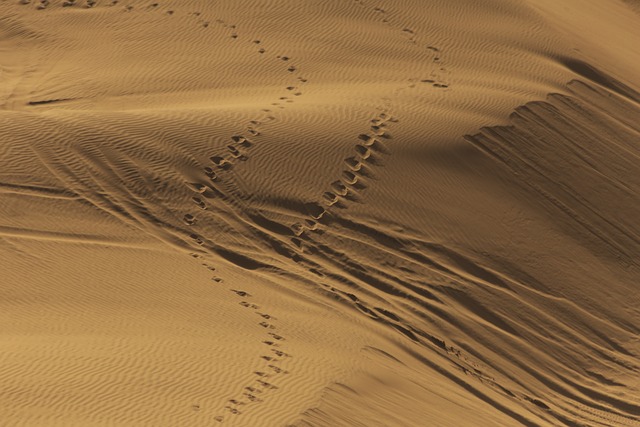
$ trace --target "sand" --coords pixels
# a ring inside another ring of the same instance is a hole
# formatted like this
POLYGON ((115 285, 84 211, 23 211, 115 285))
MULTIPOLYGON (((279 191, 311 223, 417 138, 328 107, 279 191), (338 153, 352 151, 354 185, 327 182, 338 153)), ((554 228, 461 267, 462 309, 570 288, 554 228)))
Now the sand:
POLYGON ((640 63, 640 2, 633 0, 454 0, 247 0, 75 1, 1 0, 0 11, 0 426, 640 426, 640 63))

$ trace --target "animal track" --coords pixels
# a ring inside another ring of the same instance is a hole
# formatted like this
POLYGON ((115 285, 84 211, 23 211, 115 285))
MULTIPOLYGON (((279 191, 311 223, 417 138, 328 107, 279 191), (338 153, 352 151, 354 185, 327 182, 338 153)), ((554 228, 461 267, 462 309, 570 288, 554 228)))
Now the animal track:
MULTIPOLYGON (((332 182, 328 190, 323 193, 320 199, 320 203, 307 203, 305 206, 309 215, 315 220, 321 220, 329 209, 335 207, 346 208, 346 201, 356 201, 358 192, 367 188, 366 178, 371 176, 365 165, 380 166, 376 153, 381 154, 387 152, 385 145, 382 140, 390 140, 392 137, 387 127, 390 123, 395 123, 399 121, 387 113, 383 112, 370 121, 370 131, 359 135, 357 139, 362 142, 354 144, 355 156, 347 157, 344 161, 346 168, 341 173, 340 179, 332 182)), ((291 229, 296 236, 302 236, 310 227, 300 222, 292 224, 291 229)))
MULTIPOLYGON (((292 225, 293 234, 300 236, 306 232, 319 230, 318 224, 329 211, 344 207, 358 199, 358 194, 368 187, 373 168, 381 166, 381 155, 385 153, 387 144, 393 139, 389 129, 396 120, 388 115, 389 108, 382 108, 383 113, 371 120, 369 132, 354 135, 353 153, 344 160, 344 165, 337 179, 330 181, 318 199, 305 205, 310 218, 292 225)), ((282 74, 289 77, 289 81, 283 85, 283 95, 273 102, 275 109, 263 109, 259 116, 253 117, 239 131, 229 134, 227 142, 222 145, 220 152, 211 153, 211 163, 199 171, 207 179, 202 179, 206 184, 199 182, 189 182, 185 185, 195 194, 190 199, 199 209, 206 211, 211 199, 210 194, 217 191, 217 183, 223 183, 238 162, 249 160, 253 148, 260 143, 271 122, 277 119, 277 111, 287 107, 304 94, 302 89, 308 80, 300 74, 299 64, 288 56, 275 56, 282 68, 282 74)), ((285 352, 287 340, 279 331, 277 319, 268 314, 255 312, 265 320, 254 319, 267 335, 263 341, 270 351, 256 355, 264 365, 255 372, 256 381, 246 385, 235 398, 225 403, 225 415, 219 414, 213 419, 222 422, 227 414, 240 415, 249 404, 258 404, 268 397, 268 391, 277 389, 278 377, 289 372, 282 366, 291 355, 285 352)), ((253 39, 245 46, 240 29, 221 20, 206 19, 198 12, 190 12, 198 24, 198 31, 209 31, 221 25, 225 30, 225 43, 233 43, 240 48, 244 46, 264 61, 274 61, 274 53, 265 40, 253 39)), ((188 234, 192 244, 206 247, 213 239, 207 237, 199 226, 210 212, 198 214, 202 217, 202 222, 192 213, 184 213, 181 220, 195 232, 188 234)), ((444 89, 448 86, 436 78, 420 81, 435 88, 444 89)), ((415 44, 418 37, 411 28, 402 28, 402 32, 415 44)), ((440 63, 440 50, 429 45, 424 51, 434 53, 433 61, 440 63)), ((304 250, 309 246, 303 239, 291 239, 292 244, 304 250)), ((247 309, 258 310, 258 305, 244 300, 238 303, 247 309)), ((231 289, 240 298, 252 298, 247 291, 231 289)), ((373 313, 362 303, 353 302, 364 313, 373 313)), ((150 10, 158 10, 158 3, 153 3, 150 10)), ((220 283, 223 279, 212 276, 213 281, 220 283)), ((215 271, 215 267, 204 264, 210 271, 215 271)), ((198 259, 204 259, 200 254, 191 254, 198 259)), ((87 2, 87 6, 94 7, 96 2, 87 2)), ((377 13, 386 14, 383 9, 378 8, 377 13)), ((175 11, 169 10, 165 13, 172 16, 175 11)), ((316 275, 322 277, 322 272, 315 270, 316 275)), ((43 1, 41 5, 47 6, 49 1, 43 1)), ((71 3, 68 7, 75 6, 75 1, 71 3)), ((385 15, 383 22, 389 23, 385 15)), ((139 13, 137 9, 131 13, 139 13)))
MULTIPOLYGON (((384 9, 376 6, 371 8, 375 13, 381 17, 381 22, 387 25, 389 28, 399 32, 409 42, 419 48, 419 53, 427 53, 430 57, 430 61, 434 64, 442 64, 442 52, 441 48, 420 41, 420 36, 413 28, 394 18, 384 9), (424 50, 420 45, 424 46, 424 50)), ((427 79, 421 81, 426 82, 426 80, 432 80, 433 88, 444 89, 449 88, 449 84, 439 81, 438 75, 448 70, 440 66, 437 70, 432 71, 432 75, 436 77, 435 79, 427 79)), ((354 0, 360 7, 369 8, 364 0, 354 0)), ((415 87, 412 83, 409 87, 415 87)))
POLYGON ((262 321, 264 322, 260 322, 259 325, 265 328, 270 329, 275 329, 275 326, 266 322, 262 321))
MULTIPOLYGON (((215 166, 223 170, 230 170, 236 161, 245 161, 249 159, 248 154, 249 149, 253 146, 252 142, 242 135, 237 135, 232 137, 232 143, 227 145, 227 154, 220 154, 210 157, 215 166)), ((263 118, 256 118, 249 121, 249 125, 243 131, 254 137, 258 137, 262 134, 257 127, 263 124, 263 118)), ((260 46, 257 51, 259 55, 263 55, 267 52, 261 39, 252 39, 250 44, 260 46)), ((222 25, 235 31, 230 36, 235 39, 239 38, 235 25, 226 25, 223 20, 218 22, 222 25)), ((301 96, 302 94, 296 86, 290 85, 286 87, 287 91, 295 91, 294 96, 301 96)), ((298 70, 297 66, 292 64, 287 66, 286 71, 293 74, 297 74, 298 70)), ((291 58, 285 55, 277 55, 276 59, 289 63, 291 58)), ((286 96, 282 96, 278 99, 286 104, 295 102, 286 96)), ((279 102, 272 102, 271 105, 280 109, 286 108, 279 102)), ((309 80, 297 75, 296 80, 301 83, 305 83, 309 80)), ((271 113, 270 109, 263 109, 263 112, 271 113)), ((268 116, 269 121, 275 119, 273 116, 268 116)))
MULTIPOLYGON (((259 358, 266 363, 264 370, 257 370, 252 373, 258 378, 251 384, 244 386, 241 393, 241 397, 229 399, 227 405, 223 408, 232 415, 239 415, 243 412, 239 409, 245 405, 261 403, 265 400, 261 397, 257 396, 278 388, 270 382, 265 379, 275 378, 279 375, 289 374, 287 370, 277 365, 281 360, 271 356, 262 354, 259 358)), ((284 337, 274 332, 277 328, 275 324, 264 321, 260 321, 259 326, 273 331, 268 333, 272 338, 278 341, 283 341, 284 337)), ((246 291, 237 289, 229 289, 241 298, 252 298, 251 294, 246 291)), ((255 311, 257 315, 271 322, 276 321, 275 317, 267 313, 255 311)), ((242 300, 240 304, 247 308, 255 310, 259 308, 257 305, 242 300)), ((280 345, 273 341, 264 340, 263 343, 273 347, 280 345)), ((289 355, 279 350, 276 356, 283 357, 292 357, 289 355)), ((221 423, 224 419, 224 415, 219 415, 213 418, 221 423)))
POLYGON ((260 308, 256 305, 251 303, 245 302, 247 301, 243 301, 239 303, 241 305, 248 308, 256 309, 260 308))
POLYGON ((201 209, 206 211, 207 207, 203 199, 199 197, 194 196, 191 200, 201 209))
POLYGON ((197 223, 197 219, 192 215, 190 214, 186 214, 183 218, 183 220, 186 224, 191 226, 196 224, 197 223))

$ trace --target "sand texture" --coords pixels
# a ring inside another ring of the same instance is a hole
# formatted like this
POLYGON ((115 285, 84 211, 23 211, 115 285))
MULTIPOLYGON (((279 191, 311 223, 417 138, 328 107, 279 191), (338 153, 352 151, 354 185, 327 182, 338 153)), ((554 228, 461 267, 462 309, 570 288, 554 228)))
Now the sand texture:
POLYGON ((161 0, 0 0, 0 426, 293 427, 640 426, 640 1, 634 0, 161 0))

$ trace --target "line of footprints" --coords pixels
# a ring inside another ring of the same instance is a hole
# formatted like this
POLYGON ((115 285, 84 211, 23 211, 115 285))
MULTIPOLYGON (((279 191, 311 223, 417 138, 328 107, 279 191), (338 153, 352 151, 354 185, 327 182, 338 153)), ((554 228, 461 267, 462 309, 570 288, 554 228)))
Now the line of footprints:
MULTIPOLYGON (((290 73, 294 78, 290 84, 284 88, 287 96, 280 96, 277 101, 272 102, 270 108, 263 108, 260 116, 249 121, 246 125, 243 132, 230 136, 224 152, 215 154, 210 157, 211 165, 203 167, 203 172, 213 188, 200 183, 186 183, 187 187, 199 194, 192 196, 191 200, 200 210, 207 210, 206 198, 215 194, 215 183, 220 182, 225 172, 231 170, 236 162, 248 160, 248 154, 250 150, 259 140, 261 135, 260 127, 277 119, 272 108, 284 109, 286 104, 293 103, 292 97, 301 96, 300 86, 308 83, 308 79, 300 76, 298 68, 293 64, 290 56, 284 55, 276 55, 275 59, 284 63, 283 72, 290 73)), ((232 31, 229 37, 235 41, 239 38, 236 25, 227 24, 220 19, 215 22, 232 31)), ((265 55, 267 51, 261 39, 253 39, 250 44, 254 46, 258 55, 265 55)), ((197 217, 192 213, 186 213, 183 218, 183 222, 190 226, 197 224, 197 217)), ((197 245, 203 245, 204 241, 198 234, 194 233, 189 236, 197 245)))
POLYGON ((244 307, 251 310, 261 318, 258 324, 267 331, 262 344, 268 347, 269 353, 259 356, 265 367, 253 372, 255 379, 244 386, 240 396, 228 399, 224 407, 225 415, 218 415, 214 419, 219 422, 223 422, 226 415, 240 415, 249 405, 260 403, 270 391, 277 390, 277 386, 273 384, 273 380, 290 372, 281 366, 291 355, 285 352, 284 342, 285 338, 277 333, 277 327, 274 323, 277 319, 266 313, 261 312, 259 306, 249 301, 252 295, 242 290, 231 289, 236 295, 242 299, 239 304, 244 307))
MULTIPOLYGON (((372 10, 381 16, 381 21, 386 24, 391 28, 398 28, 411 44, 418 46, 419 45, 418 36, 414 30, 399 23, 398 22, 398 27, 394 27, 388 14, 387 11, 380 7, 373 7, 372 10)), ((442 53, 440 48, 427 44, 425 46, 427 52, 431 53, 431 61, 435 64, 441 64, 442 60, 442 53)), ((441 89, 445 89, 449 87, 449 84, 440 80, 437 76, 433 75, 433 78, 419 79, 421 83, 431 84, 434 88, 441 89)), ((368 7, 364 0, 354 0, 358 5, 364 8, 368 7)), ((447 71, 444 67, 440 67, 438 71, 447 73, 447 71)))
MULTIPOLYGON (((92 8, 98 6, 99 0, 86 0, 82 1, 74 0, 64 0, 60 2, 60 7, 71 7, 92 8)), ((54 6, 55 1, 47 0, 19 0, 21 5, 37 4, 36 9, 43 10, 54 6)), ((120 2, 120 0, 109 0, 103 3, 110 7, 117 6, 120 2)), ((132 5, 126 5, 122 7, 124 11, 132 11, 135 7, 132 5)), ((156 2, 148 4, 147 8, 159 8, 160 4, 156 2)), ((173 10, 166 10, 166 14, 172 15, 176 12, 173 10)), ((208 27, 209 22, 202 22, 204 27, 208 27)), ((194 16, 199 16, 200 12, 194 12, 194 16)))
MULTIPOLYGON (((96 6, 99 0, 86 0, 82 2, 77 0, 65 0, 61 2, 61 7, 71 7, 78 6, 86 8, 92 8, 96 6)), ((20 0, 20 4, 26 5, 34 3, 37 4, 36 9, 41 10, 46 9, 52 5, 50 0, 38 0, 37 2, 30 0, 20 0)), ((118 4, 120 0, 112 0, 108 2, 108 6, 114 6, 118 4)), ((133 9, 133 6, 125 6, 125 10, 129 11, 133 9)), ((159 4, 155 3, 153 7, 157 6, 159 4)))
MULTIPOLYGON (((358 135, 359 142, 354 145, 354 155, 344 159, 345 168, 342 172, 340 179, 330 183, 330 189, 322 194, 322 203, 310 203, 306 205, 309 215, 315 220, 321 220, 331 207, 346 208, 346 201, 358 201, 358 192, 367 188, 367 179, 373 176, 371 166, 380 166, 379 154, 389 152, 384 141, 390 140, 392 137, 388 129, 389 124, 398 122, 398 120, 384 111, 371 120, 369 132, 358 135)), ((315 221, 306 221, 305 224, 298 222, 292 225, 293 232, 299 237, 307 230, 315 231, 316 225, 315 221)))
MULTIPOLYGON (((261 134, 259 127, 276 119, 271 108, 284 109, 286 104, 295 102, 291 97, 297 97, 302 95, 299 85, 305 85, 309 80, 299 75, 298 68, 290 63, 291 57, 284 55, 277 55, 275 59, 285 62, 286 72, 293 74, 296 79, 289 85, 285 87, 286 95, 280 96, 277 101, 271 102, 271 107, 262 109, 263 116, 250 120, 242 134, 232 136, 229 143, 226 147, 226 153, 215 155, 210 158, 215 167, 220 170, 230 170, 236 161, 244 161, 248 160, 247 153, 261 134)), ((256 39, 251 42, 258 47, 257 52, 262 55, 266 53, 261 40, 256 39)), ((215 175, 215 171, 211 167, 204 170, 210 178, 215 175)), ((237 37, 236 33, 233 34, 237 37)))

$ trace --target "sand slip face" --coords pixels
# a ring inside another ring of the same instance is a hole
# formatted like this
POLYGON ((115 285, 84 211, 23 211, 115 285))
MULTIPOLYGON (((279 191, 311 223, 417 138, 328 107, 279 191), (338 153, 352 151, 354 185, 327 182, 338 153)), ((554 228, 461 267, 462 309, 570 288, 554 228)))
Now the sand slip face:
POLYGON ((385 0, 381 1, 29 1, 0 0, 0 340, 0 426, 468 426, 556 425, 631 426, 640 424, 640 319, 638 289, 640 146, 640 21, 636 2, 462 1, 385 0))

